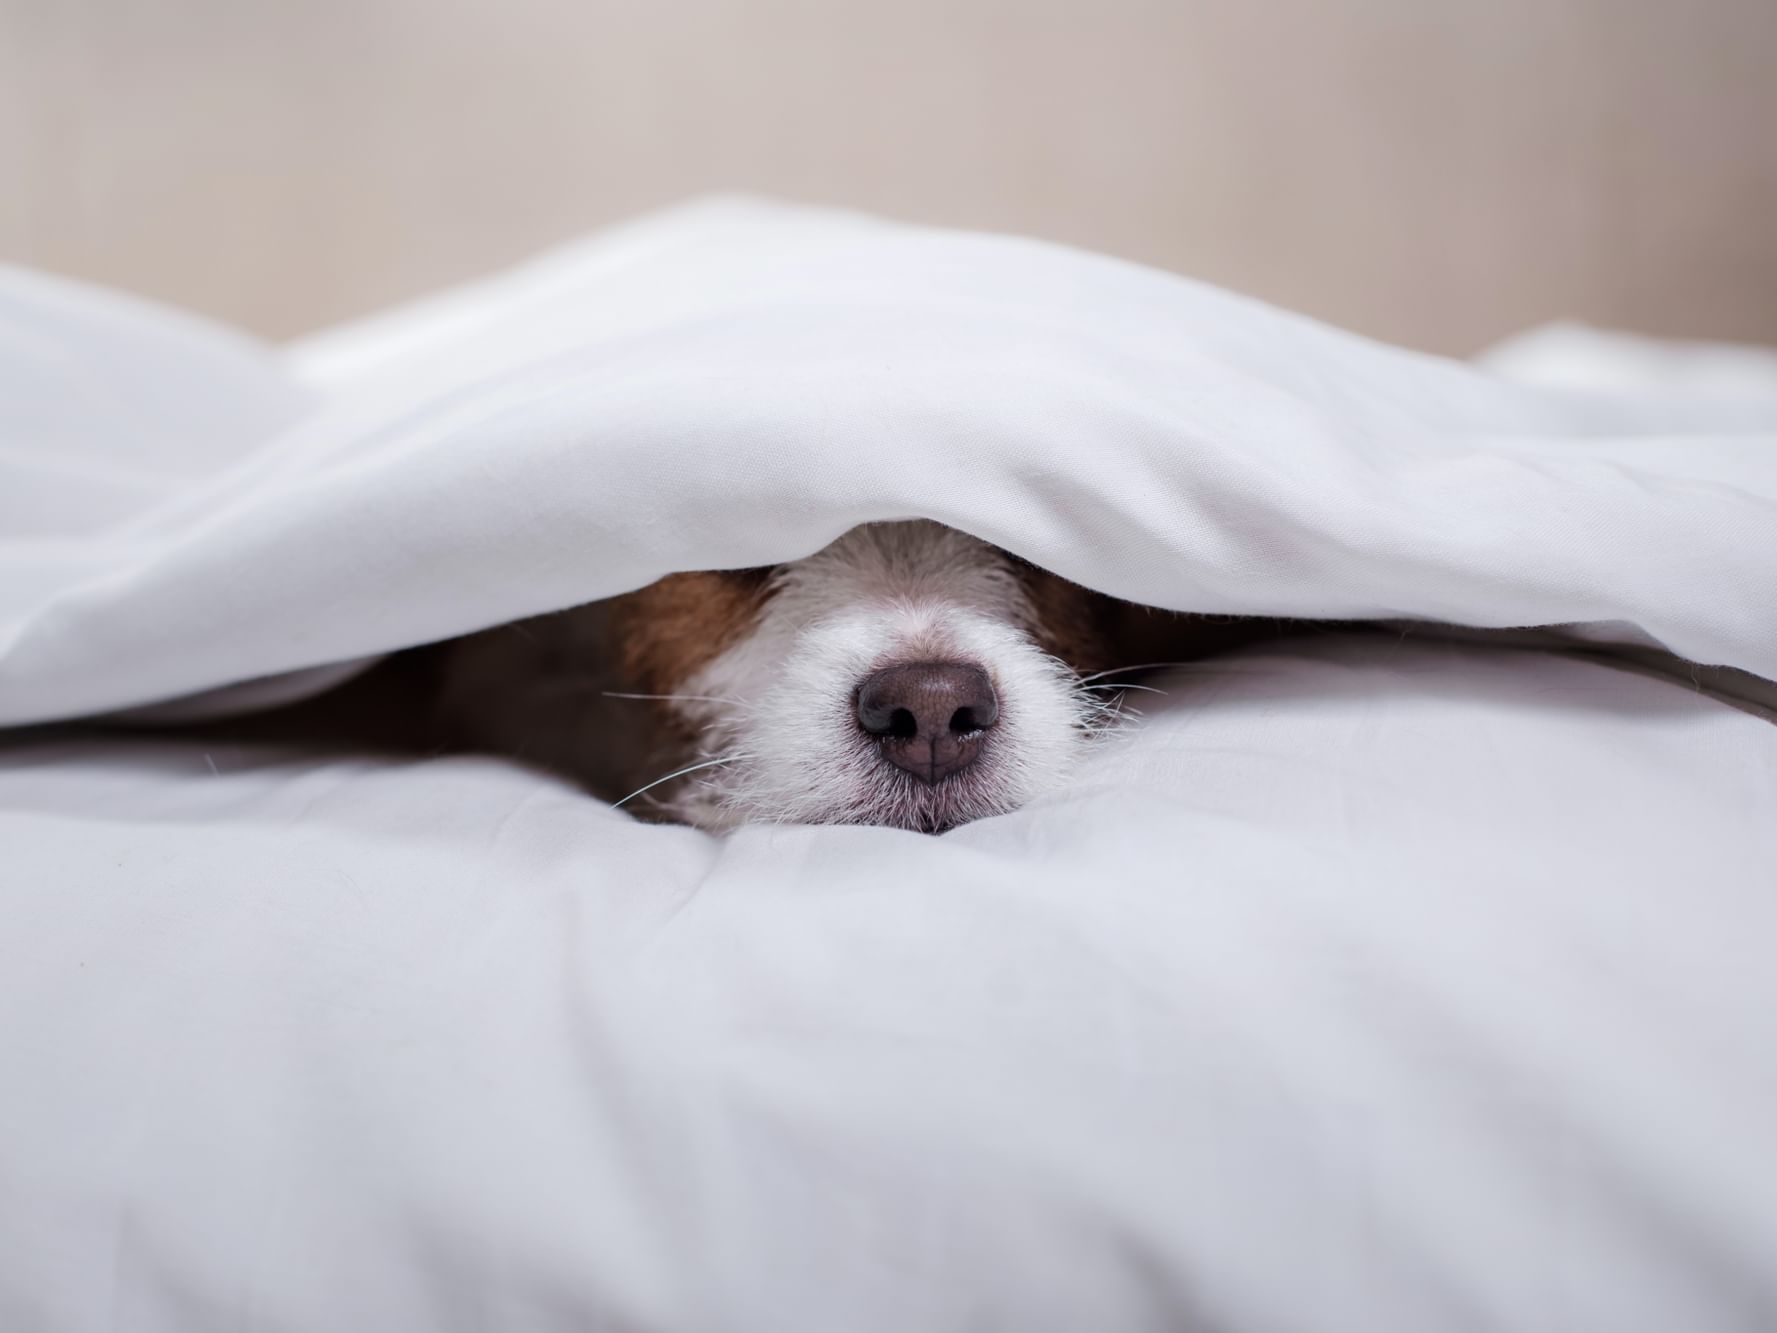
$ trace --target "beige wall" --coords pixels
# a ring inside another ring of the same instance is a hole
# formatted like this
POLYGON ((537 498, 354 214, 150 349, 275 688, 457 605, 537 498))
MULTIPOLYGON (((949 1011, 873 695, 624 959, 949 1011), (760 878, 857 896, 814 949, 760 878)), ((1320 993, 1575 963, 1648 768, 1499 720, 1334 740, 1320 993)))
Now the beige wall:
POLYGON ((949 223, 1033 232, 1189 272, 1386 337, 1457 352, 1535 320, 1569 314, 1667 333, 1777 340, 1777 0, 680 0, 0 0, 0 255, 172 299, 274 335, 292 334, 493 267, 591 226, 707 188, 747 188, 949 223))

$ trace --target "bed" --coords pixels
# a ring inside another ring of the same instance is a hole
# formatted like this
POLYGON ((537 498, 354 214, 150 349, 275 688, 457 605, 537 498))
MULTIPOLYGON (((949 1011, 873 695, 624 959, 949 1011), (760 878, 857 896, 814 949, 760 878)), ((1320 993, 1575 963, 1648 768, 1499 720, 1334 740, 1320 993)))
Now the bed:
POLYGON ((611 230, 484 283, 283 349, 40 274, 8 274, 0 293, 0 937, 0 1329, 646 1329, 1765 1330, 1777 1324, 1777 725, 1777 361, 1751 349, 1679 349, 1556 329, 1472 366, 1395 350, 1203 285, 1059 247, 742 200, 712 200, 611 230), (725 837, 638 822, 545 775, 487 758, 404 761, 70 727, 97 714, 157 723, 259 706, 322 688, 388 651, 626 590, 668 571, 794 559, 860 522, 917 515, 953 524, 1108 593, 1168 609, 1387 623, 1388 632, 1317 632, 1155 677, 1137 728, 1100 747, 1065 791, 936 838, 880 828, 752 826, 725 837))

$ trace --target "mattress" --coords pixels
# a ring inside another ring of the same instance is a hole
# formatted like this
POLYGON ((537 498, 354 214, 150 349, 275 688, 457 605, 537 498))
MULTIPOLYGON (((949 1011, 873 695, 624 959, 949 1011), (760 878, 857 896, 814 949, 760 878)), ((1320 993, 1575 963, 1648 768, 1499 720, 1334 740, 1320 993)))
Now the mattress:
POLYGON ((286 349, 31 273, 0 289, 0 817, 0 1329, 664 1329, 1764 1330, 1777 1325, 1777 734, 1767 710, 1777 654, 1777 372, 1769 355, 1548 331, 1471 367, 1377 345, 1185 280, 1054 247, 737 200, 647 218, 476 286, 286 349), (1387 621, 1386 632, 1323 631, 1167 672, 1062 791, 938 837, 870 827, 751 826, 725 836, 638 822, 545 775, 491 759, 397 760, 70 727, 89 714, 226 712, 317 689, 385 651, 634 587, 665 571, 794 559, 860 521, 917 516, 952 523, 1109 593, 1172 609, 1387 621))

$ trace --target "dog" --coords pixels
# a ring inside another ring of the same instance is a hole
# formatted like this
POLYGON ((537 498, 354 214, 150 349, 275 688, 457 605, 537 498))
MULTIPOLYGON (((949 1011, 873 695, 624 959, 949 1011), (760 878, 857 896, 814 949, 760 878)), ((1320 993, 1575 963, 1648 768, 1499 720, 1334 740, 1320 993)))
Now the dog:
POLYGON ((1119 719, 1122 692, 1136 668, 1202 656, 1250 638, 1249 621, 1169 615, 1095 593, 971 536, 927 520, 859 526, 813 555, 771 568, 674 574, 631 594, 434 645, 397 669, 423 672, 428 736, 452 748, 496 753, 569 775, 591 791, 645 816, 719 831, 754 822, 877 824, 931 833, 1015 809, 1064 785, 1086 752, 1119 719))

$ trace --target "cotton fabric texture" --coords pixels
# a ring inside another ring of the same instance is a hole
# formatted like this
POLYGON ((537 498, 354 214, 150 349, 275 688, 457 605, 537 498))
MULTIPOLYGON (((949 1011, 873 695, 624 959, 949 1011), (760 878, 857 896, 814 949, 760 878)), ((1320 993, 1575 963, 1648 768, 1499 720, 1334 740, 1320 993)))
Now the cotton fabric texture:
POLYGON ((726 200, 644 220, 479 285, 280 352, 170 313, 28 273, 0 283, 0 710, 15 725, 146 706, 228 710, 302 692, 381 652, 634 587, 670 570, 793 559, 865 520, 923 515, 964 528, 1107 592, 1174 609, 1534 628, 1562 651, 1400 635, 1316 635, 1158 677, 1139 729, 1095 751, 1074 782, 1022 810, 933 837, 880 828, 748 827, 726 837, 638 823, 549 777, 492 759, 397 760, 36 729, 0 733, 0 1329, 751 1330, 1765 1330, 1777 1324, 1777 732, 1755 701, 1777 667, 1777 379, 1764 358, 1548 333, 1478 368, 1394 350, 1177 278, 1033 242, 912 229, 845 215, 726 200))

